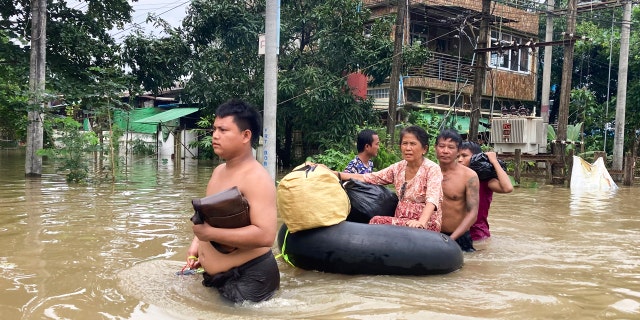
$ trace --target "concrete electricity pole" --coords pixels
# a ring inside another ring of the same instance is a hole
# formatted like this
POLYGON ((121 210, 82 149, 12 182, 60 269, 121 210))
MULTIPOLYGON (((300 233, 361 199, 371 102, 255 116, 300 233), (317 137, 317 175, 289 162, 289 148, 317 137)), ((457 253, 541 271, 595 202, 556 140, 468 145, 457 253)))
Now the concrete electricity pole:
POLYGON ((43 148, 43 109, 45 97, 46 46, 46 24, 47 0, 32 0, 31 3, 32 8, 31 12, 32 22, 29 83, 30 97, 29 101, 25 169, 25 175, 28 177, 40 177, 42 173, 42 158, 37 155, 37 151, 43 148))
MULTIPOLYGON (((549 121, 550 97, 550 86, 552 55, 553 47, 549 45, 550 46, 545 46, 544 53, 543 71, 542 78, 541 110, 541 117, 543 120, 545 132, 549 121)), ((555 0, 547 0, 547 11, 546 23, 545 42, 549 42, 553 41, 553 12, 555 5, 555 0)))
POLYGON ((265 30, 265 60, 264 83, 264 104, 263 127, 264 150, 262 157, 264 166, 275 181, 276 175, 276 126, 277 104, 277 78, 278 68, 279 26, 280 0, 267 0, 266 5, 265 30))
POLYGON ((627 81, 628 70, 629 44, 631 24, 632 1, 627 0, 624 6, 623 16, 621 28, 620 49, 619 58, 618 85, 616 100, 615 133, 614 138, 613 161, 612 170, 622 170, 623 166, 624 150, 624 138, 625 116, 626 103, 627 81))
MULTIPOLYGON (((486 52, 481 51, 476 53, 476 60, 474 76, 474 85, 472 95, 472 107, 470 115, 470 123, 469 127, 468 140, 477 142, 478 138, 479 121, 481 113, 482 94, 485 82, 486 60, 486 52)), ((483 49, 487 47, 487 38, 489 31, 489 21, 491 0, 482 0, 482 13, 477 46, 478 49, 483 49)))
POLYGON ((407 0, 399 0, 397 7, 397 15, 395 25, 395 29, 394 48, 392 62, 392 68, 390 77, 389 100, 388 107, 387 132, 391 140, 393 141, 395 133, 395 127, 397 115, 396 108, 398 99, 400 74, 403 63, 403 58, 402 56, 404 40, 404 30, 405 14, 407 10, 407 0))

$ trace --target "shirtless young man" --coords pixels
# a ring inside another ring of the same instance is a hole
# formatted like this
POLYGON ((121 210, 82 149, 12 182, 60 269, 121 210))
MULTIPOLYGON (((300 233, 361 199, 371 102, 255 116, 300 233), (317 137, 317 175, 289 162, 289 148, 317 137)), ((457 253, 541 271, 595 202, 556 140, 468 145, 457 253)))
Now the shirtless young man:
POLYGON ((245 227, 233 229, 215 228, 207 224, 193 225, 194 238, 187 254, 187 264, 189 268, 203 267, 205 271, 203 285, 217 288, 222 296, 234 302, 249 301, 262 301, 272 297, 280 282, 279 270, 271 249, 276 237, 277 225, 276 190, 274 182, 266 170, 252 155, 252 143, 257 144, 261 128, 261 117, 251 105, 239 100, 231 100, 218 107, 213 127, 212 145, 215 153, 226 161, 214 169, 206 189, 207 196, 224 190, 236 186, 248 201, 251 224, 245 227), (237 249, 227 254, 218 251, 211 245, 210 240, 237 249))
POLYGON ((458 163, 458 159, 459 147, 462 141, 461 137, 456 131, 449 129, 445 129, 439 135, 436 140, 436 153, 443 176, 442 187, 443 192, 442 213, 442 225, 441 232, 447 234, 458 243, 463 251, 470 252, 476 251, 474 250, 469 230, 477 218, 479 195, 479 182, 477 174, 469 168, 463 165, 458 163))

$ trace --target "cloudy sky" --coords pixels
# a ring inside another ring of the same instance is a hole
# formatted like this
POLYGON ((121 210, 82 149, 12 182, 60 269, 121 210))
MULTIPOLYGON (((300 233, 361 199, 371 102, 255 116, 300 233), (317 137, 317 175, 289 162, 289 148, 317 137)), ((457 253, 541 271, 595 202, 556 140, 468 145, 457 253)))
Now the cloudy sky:
MULTIPOLYGON (((132 16, 132 20, 133 24, 127 25, 124 30, 113 30, 111 33, 115 36, 116 40, 120 40, 125 36, 135 29, 134 24, 142 27, 146 33, 150 33, 159 34, 159 30, 155 30, 154 26, 146 23, 147 16, 151 13, 164 19, 173 26, 178 26, 186 15, 187 8, 191 0, 140 0, 136 1, 129 1, 134 9, 132 16)), ((74 8, 82 10, 89 5, 85 2, 72 0, 68 0, 68 7, 74 8)))

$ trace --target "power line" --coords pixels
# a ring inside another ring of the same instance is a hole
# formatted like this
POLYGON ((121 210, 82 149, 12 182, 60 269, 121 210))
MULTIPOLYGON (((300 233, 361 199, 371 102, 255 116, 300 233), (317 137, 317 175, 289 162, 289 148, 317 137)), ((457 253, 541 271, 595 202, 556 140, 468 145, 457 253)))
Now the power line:
MULTIPOLYGON (((159 17, 169 12, 185 5, 186 4, 191 2, 191 0, 186 0, 164 11, 154 15, 157 17, 159 17)), ((131 26, 113 34, 112 36, 114 37, 132 29, 140 25, 138 24, 143 22, 131 22, 132 26, 131 26)))

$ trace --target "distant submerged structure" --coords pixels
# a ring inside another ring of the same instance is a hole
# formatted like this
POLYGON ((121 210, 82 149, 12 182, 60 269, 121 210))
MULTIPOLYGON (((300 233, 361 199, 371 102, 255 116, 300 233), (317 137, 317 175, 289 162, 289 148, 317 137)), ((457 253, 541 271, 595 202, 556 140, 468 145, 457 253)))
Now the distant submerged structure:
POLYGON ((618 187, 611 177, 607 169, 606 168, 602 157, 598 158, 593 164, 590 164, 579 156, 573 156, 573 164, 571 177, 570 188, 572 191, 576 190, 580 191, 584 190, 589 191, 612 191, 617 189, 618 187))

